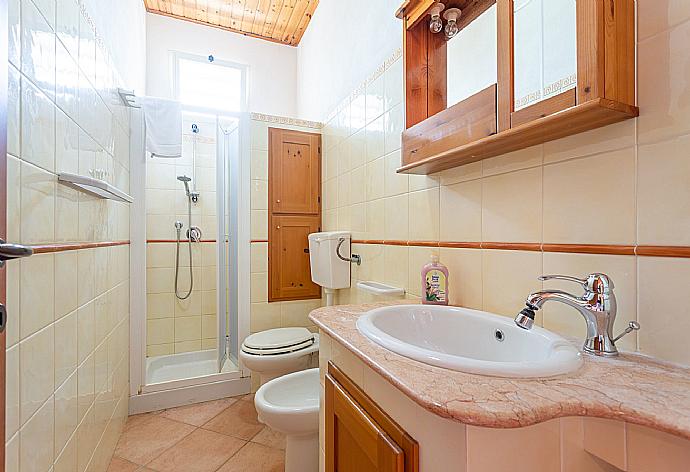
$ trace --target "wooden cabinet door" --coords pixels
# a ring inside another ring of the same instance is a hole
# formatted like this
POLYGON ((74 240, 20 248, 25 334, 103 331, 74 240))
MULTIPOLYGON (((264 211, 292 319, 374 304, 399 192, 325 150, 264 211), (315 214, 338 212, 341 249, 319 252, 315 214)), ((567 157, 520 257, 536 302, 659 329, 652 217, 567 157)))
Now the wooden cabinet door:
POLYGON ((273 128, 269 128, 269 196, 270 200, 269 207, 273 213, 288 214, 306 214, 315 215, 320 214, 320 188, 321 184, 320 147, 320 136, 316 134, 273 128))
POLYGON ((346 390, 329 375, 327 375, 325 389, 326 439, 326 472, 405 472, 405 454, 399 445, 395 443, 379 424, 374 421, 346 390))
POLYGON ((319 231, 320 217, 288 216, 280 216, 272 215, 270 219, 269 260, 269 301, 278 301, 316 298, 320 298, 321 294, 320 287, 311 281, 308 235, 319 231))

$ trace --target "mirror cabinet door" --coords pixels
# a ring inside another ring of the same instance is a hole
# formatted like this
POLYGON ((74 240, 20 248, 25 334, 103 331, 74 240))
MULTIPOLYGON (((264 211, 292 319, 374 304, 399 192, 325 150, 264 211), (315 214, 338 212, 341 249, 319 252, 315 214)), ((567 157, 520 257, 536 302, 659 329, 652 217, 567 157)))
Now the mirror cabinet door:
POLYGON ((447 107, 450 107, 497 83, 497 38, 496 5, 494 4, 447 42, 447 107))
POLYGON ((561 96, 560 109, 575 105, 575 89, 577 82, 577 33, 576 0, 513 0, 514 66, 514 111, 518 111, 573 90, 570 94, 561 96))

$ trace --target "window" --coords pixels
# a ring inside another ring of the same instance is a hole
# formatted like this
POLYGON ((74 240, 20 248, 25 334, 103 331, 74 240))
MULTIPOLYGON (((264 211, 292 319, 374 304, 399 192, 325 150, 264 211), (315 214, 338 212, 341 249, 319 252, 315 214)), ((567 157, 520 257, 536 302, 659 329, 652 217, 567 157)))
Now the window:
POLYGON ((246 67, 232 63, 201 57, 177 53, 174 56, 174 85, 176 98, 184 104, 197 107, 237 112, 245 111, 246 105, 246 67))

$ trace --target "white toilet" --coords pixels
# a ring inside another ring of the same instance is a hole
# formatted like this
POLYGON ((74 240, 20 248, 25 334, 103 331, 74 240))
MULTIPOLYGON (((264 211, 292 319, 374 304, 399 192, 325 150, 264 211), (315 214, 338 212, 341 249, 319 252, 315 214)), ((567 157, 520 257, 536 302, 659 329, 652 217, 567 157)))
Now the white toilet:
POLYGON ((258 413, 258 419, 269 427, 286 435, 285 472, 317 472, 319 468, 318 446, 319 440, 319 398, 320 394, 319 369, 314 368, 285 375, 270 381, 260 387, 255 396, 255 406, 258 413))
POLYGON ((247 368, 259 374, 262 385, 268 381, 286 374, 318 366, 319 335, 311 332, 305 328, 297 327, 295 328, 277 328, 256 333, 248 336, 242 344, 240 352, 240 359, 247 368))

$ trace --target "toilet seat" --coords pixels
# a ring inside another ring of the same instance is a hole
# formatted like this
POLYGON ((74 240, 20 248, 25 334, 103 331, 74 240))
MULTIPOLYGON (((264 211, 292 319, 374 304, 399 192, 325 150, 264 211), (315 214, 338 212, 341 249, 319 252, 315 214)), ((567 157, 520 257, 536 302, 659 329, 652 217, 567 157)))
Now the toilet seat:
POLYGON ((314 345, 316 341, 316 335, 305 328, 277 328, 253 334, 247 337, 243 343, 241 348, 244 353, 252 355, 266 356, 286 354, 300 351, 308 348, 314 345))

